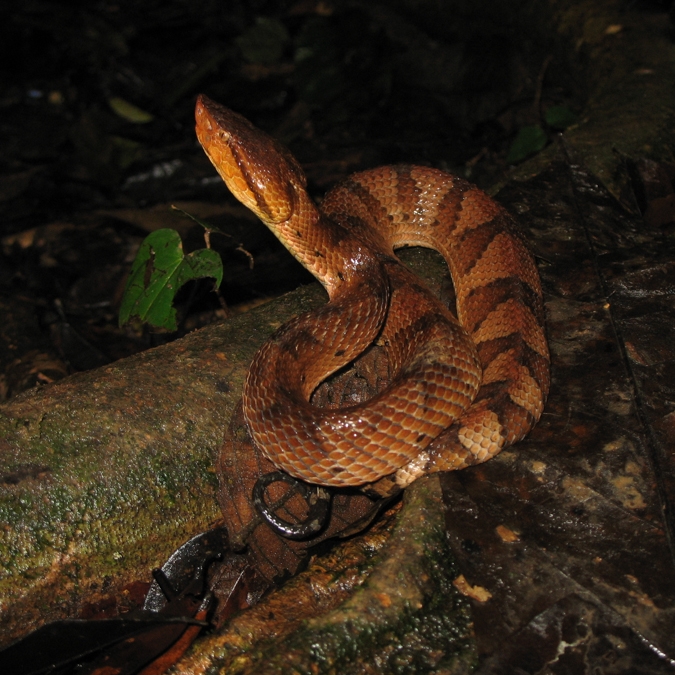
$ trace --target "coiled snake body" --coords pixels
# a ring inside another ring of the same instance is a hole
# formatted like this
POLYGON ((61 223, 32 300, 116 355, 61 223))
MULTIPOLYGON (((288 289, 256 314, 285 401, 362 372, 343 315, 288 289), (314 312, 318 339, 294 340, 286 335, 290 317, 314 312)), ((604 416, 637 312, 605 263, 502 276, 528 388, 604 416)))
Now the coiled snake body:
POLYGON ((255 442, 277 467, 307 482, 332 486, 363 485, 391 475, 400 487, 427 473, 461 468, 487 460, 508 445, 522 438, 540 417, 549 387, 549 362, 541 287, 535 264, 506 211, 473 185, 442 171, 415 165, 388 166, 357 173, 330 191, 318 209, 307 194, 304 174, 288 150, 242 117, 201 95, 196 106, 197 136, 204 150, 234 195, 252 210, 327 290, 330 301, 320 309, 287 322, 258 352, 250 369, 243 393, 244 415, 255 442), (308 402, 318 383, 357 357, 376 340, 385 350, 394 376, 388 388, 364 404, 336 410, 320 409, 308 402), (435 248, 446 260, 455 286, 458 321, 395 256, 395 248, 413 245, 435 248))

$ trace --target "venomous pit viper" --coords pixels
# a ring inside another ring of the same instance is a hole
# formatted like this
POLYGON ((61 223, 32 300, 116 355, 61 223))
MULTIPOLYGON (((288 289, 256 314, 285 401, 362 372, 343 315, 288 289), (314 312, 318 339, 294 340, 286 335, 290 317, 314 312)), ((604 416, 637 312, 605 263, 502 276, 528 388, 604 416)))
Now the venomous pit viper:
POLYGON ((526 435, 540 417, 549 388, 549 355, 545 337, 542 292, 536 266, 507 211, 469 182, 436 169, 412 165, 386 166, 354 174, 329 192, 318 209, 307 194, 305 174, 289 151, 246 119, 202 95, 196 105, 196 133, 205 152, 235 197, 254 212, 327 290, 330 301, 318 310, 298 316, 283 326, 259 350, 250 368, 243 393, 244 415, 255 443, 278 468, 303 481, 326 486, 354 486, 372 483, 388 475, 402 488, 421 475, 442 470, 452 470, 483 462, 526 435), (354 359, 375 341, 384 347, 394 376, 388 388, 366 403, 337 410, 316 408, 308 400, 319 383, 354 359), (420 245, 438 250, 447 262, 455 288, 457 319, 394 255, 395 248, 420 245))

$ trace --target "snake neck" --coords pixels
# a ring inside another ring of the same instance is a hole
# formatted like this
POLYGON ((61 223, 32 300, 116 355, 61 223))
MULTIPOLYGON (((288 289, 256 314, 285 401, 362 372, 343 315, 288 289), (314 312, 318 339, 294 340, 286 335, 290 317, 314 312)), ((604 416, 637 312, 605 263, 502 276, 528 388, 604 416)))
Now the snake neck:
POLYGON ((377 270, 377 275, 381 274, 381 259, 370 247, 341 224, 321 213, 304 188, 294 186, 292 217, 280 223, 264 222, 292 254, 326 289, 330 298, 334 299, 377 270))

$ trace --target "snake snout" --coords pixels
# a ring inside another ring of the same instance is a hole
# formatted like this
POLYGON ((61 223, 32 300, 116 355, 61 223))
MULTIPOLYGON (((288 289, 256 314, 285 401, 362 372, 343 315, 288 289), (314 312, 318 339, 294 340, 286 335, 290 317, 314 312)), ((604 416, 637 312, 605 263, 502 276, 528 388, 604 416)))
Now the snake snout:
POLYGON ((248 120, 225 107, 212 101, 204 95, 199 95, 195 108, 196 130, 197 136, 207 155, 235 197, 269 226, 287 221, 293 215, 295 196, 294 184, 304 184, 304 174, 295 160, 277 141, 252 125, 248 120))

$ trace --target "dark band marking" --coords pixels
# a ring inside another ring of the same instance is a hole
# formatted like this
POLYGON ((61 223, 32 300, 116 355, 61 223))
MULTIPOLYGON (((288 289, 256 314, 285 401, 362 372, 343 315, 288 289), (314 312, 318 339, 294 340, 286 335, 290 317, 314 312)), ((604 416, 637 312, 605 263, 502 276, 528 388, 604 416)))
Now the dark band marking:
POLYGON ((531 350, 524 341, 520 332, 515 332, 510 335, 498 338, 487 340, 477 345, 477 349, 480 361, 485 369, 496 357, 505 352, 509 351, 513 351, 515 359, 520 362, 523 353, 525 349, 531 350))
POLYGON ((544 313, 542 300, 538 293, 533 289, 518 276, 514 275, 509 277, 495 279, 484 286, 473 288, 464 299, 463 309, 469 323, 465 327, 470 334, 475 333, 489 316, 495 308, 510 298, 514 298, 528 308, 538 322, 543 323, 544 313))
POLYGON ((408 332, 413 336, 423 334, 425 334, 437 325, 445 323, 445 318, 438 314, 430 311, 417 318, 405 331, 408 332))
MULTIPOLYGON (((295 360, 299 360, 300 354, 297 349, 299 345, 309 345, 313 346, 322 344, 320 340, 308 330, 304 329, 299 329, 299 330, 291 332, 292 340, 283 339, 279 341, 279 347, 281 351, 292 356, 295 360)), ((307 350, 303 348, 303 355, 305 355, 307 350)), ((280 337, 278 333, 276 337, 280 337)))
POLYGON ((486 401, 486 407, 497 415, 500 420, 508 420, 526 417, 529 421, 530 426, 534 425, 535 420, 532 414, 525 408, 515 403, 511 398, 508 389, 511 383, 502 381, 487 384, 481 386, 474 400, 474 404, 480 401, 486 401))
POLYGON ((372 215, 376 217, 385 218, 387 214, 385 208, 375 196, 371 192, 368 188, 352 179, 348 179, 344 184, 345 189, 352 195, 358 199, 363 209, 361 212, 361 221, 364 222, 363 213, 372 215))
POLYGON ((397 178, 396 203, 402 215, 401 219, 405 222, 409 220, 419 202, 419 197, 420 191, 411 175, 411 169, 410 165, 398 165, 394 167, 397 178))
POLYGON ((505 352, 511 351, 516 362, 526 367, 543 392, 548 390, 549 372, 549 360, 545 357, 531 349, 524 341, 519 332, 508 336, 485 341, 477 346, 479 358, 484 370, 500 355, 505 352))
POLYGON ((459 217, 461 211, 461 207, 465 192, 474 188, 469 182, 463 179, 455 177, 451 186, 447 191, 438 204, 437 209, 437 216, 432 226, 436 226, 442 224, 448 227, 448 233, 451 234, 456 228, 459 217))
POLYGON ((352 179, 347 180, 332 190, 322 205, 324 211, 335 225, 339 225, 341 229, 351 237, 356 236, 375 250, 388 250, 389 248, 378 226, 378 222, 388 221, 388 215, 386 210, 369 189, 352 179))
POLYGON ((247 187, 253 194, 260 210, 267 215, 270 215, 270 210, 263 194, 260 192, 250 187, 255 184, 248 170, 249 153, 240 151, 239 146, 235 144, 230 145, 230 150, 240 171, 244 177, 247 187))
POLYGON ((497 235, 503 233, 496 224, 497 219, 493 219, 463 232, 456 243, 453 243, 453 248, 457 262, 458 271, 461 276, 465 276, 474 268, 497 235))

